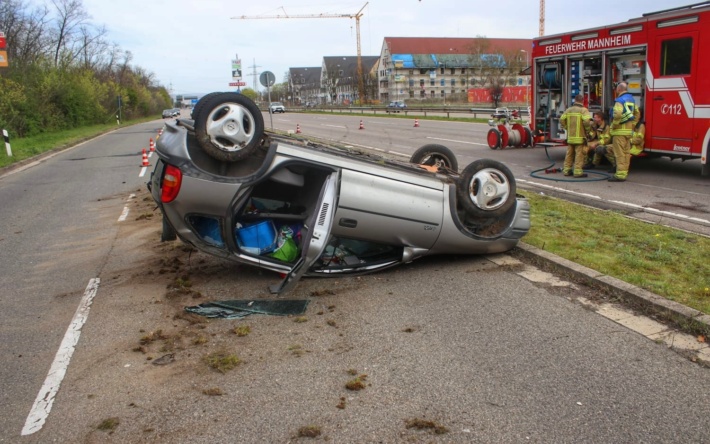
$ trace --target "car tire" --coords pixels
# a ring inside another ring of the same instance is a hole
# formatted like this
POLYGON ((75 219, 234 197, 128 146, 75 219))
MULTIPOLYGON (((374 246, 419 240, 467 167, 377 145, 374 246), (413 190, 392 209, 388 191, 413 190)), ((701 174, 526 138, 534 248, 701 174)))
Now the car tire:
POLYGON ((421 147, 414 152, 410 159, 411 163, 434 166, 445 167, 455 172, 458 172, 458 162, 454 153, 448 148, 442 145, 436 144, 428 144, 421 147))
POLYGON ((508 167, 497 161, 489 159, 481 159, 473 162, 464 168, 457 182, 457 198, 458 202, 469 216, 486 218, 503 216, 514 204, 516 200, 516 185, 513 174, 508 167))
POLYGON ((500 131, 496 128, 492 128, 488 130, 487 138, 487 142, 490 149, 496 150, 501 147, 501 142, 502 136, 500 131))
POLYGON ((176 240, 177 236, 176 232, 172 226, 167 219, 164 214, 162 217, 162 223, 161 242, 172 241, 176 240))
POLYGON ((222 94, 221 92, 213 92, 207 94, 200 98, 200 99, 195 105, 191 112, 191 118, 194 120, 197 115, 208 100, 213 97, 217 95, 222 94))
POLYGON ((203 105, 195 114, 195 132, 198 142, 203 150, 211 157, 217 160, 228 162, 236 162, 249 156, 259 147, 264 134, 264 122, 262 113, 254 102, 242 94, 231 92, 223 92, 208 98, 203 105))

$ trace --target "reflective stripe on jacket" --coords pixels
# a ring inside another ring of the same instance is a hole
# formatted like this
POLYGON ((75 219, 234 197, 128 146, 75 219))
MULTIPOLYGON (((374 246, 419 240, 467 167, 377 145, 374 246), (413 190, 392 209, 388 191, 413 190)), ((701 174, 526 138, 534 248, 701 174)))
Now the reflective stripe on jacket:
POLYGON ((616 99, 612 112, 611 136, 619 135, 622 136, 631 136, 634 126, 640 115, 632 95, 628 93, 624 93, 616 99))
POLYGON ((591 117, 589 111, 581 104, 575 102, 571 107, 566 110, 560 118, 560 123, 563 129, 567 129, 567 143, 573 145, 583 144, 585 141, 585 135, 589 130, 591 117))

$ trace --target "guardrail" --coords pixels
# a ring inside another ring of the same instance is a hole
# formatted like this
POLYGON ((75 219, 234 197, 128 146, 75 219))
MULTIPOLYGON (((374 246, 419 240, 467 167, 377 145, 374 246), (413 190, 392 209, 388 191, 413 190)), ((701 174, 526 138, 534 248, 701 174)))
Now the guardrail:
MULTIPOLYGON (((469 115, 473 114, 473 118, 489 118, 495 112, 495 108, 455 107, 411 107, 396 109, 396 110, 385 107, 337 107, 319 106, 310 108, 302 107, 287 107, 287 112, 305 112, 314 111, 335 113, 360 114, 398 114, 422 116, 426 117, 429 114, 446 114, 447 119, 454 115, 459 115, 464 114, 469 115)), ((525 106, 520 107, 508 107, 510 110, 515 109, 519 110, 521 116, 529 116, 525 106)), ((264 108, 263 111, 268 112, 268 108, 264 108)))

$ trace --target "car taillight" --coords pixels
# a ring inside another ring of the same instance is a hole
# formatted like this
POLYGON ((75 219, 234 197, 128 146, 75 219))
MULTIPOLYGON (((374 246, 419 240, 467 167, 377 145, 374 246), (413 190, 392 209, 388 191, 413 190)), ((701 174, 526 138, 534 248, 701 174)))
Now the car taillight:
POLYGON ((181 186, 182 178, 182 172, 176 167, 168 164, 165 169, 162 185, 161 200, 162 203, 168 203, 174 200, 178 194, 181 186))

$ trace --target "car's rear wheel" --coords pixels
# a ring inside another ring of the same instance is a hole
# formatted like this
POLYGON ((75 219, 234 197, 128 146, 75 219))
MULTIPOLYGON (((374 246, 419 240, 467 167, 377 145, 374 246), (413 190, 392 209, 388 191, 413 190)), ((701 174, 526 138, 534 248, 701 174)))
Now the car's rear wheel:
POLYGON ((457 183, 457 193, 458 201, 468 215, 476 217, 496 217, 504 215, 515 203, 516 195, 516 186, 513 174, 508 167, 497 161, 486 159, 479 159, 465 167, 457 183))
POLYGON ((444 167, 458 173, 458 162, 453 152, 445 146, 437 144, 428 144, 421 147, 414 152, 410 159, 410 163, 440 167, 444 167))
POLYGON ((195 118, 202 108, 203 108, 205 103, 211 98, 217 95, 222 94, 222 92, 213 92, 205 95, 201 97, 199 101, 196 103, 191 112, 191 118, 195 119, 195 118))
POLYGON ((247 157, 257 149, 263 137, 264 131, 264 123, 262 114, 255 103, 242 94, 230 92, 225 92, 209 97, 199 109, 196 107, 194 116, 196 137, 203 150, 213 158, 221 161, 232 162, 238 161, 247 157))

